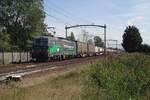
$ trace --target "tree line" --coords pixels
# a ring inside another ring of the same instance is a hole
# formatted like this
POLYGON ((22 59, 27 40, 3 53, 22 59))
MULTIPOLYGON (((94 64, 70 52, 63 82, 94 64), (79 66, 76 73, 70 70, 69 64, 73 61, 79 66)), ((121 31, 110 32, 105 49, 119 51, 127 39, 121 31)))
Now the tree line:
POLYGON ((2 49, 9 50, 14 49, 25 50, 29 48, 31 48, 32 40, 34 37, 42 34, 44 30, 44 20, 45 16, 43 4, 44 0, 0 0, 0 48, 2 49))

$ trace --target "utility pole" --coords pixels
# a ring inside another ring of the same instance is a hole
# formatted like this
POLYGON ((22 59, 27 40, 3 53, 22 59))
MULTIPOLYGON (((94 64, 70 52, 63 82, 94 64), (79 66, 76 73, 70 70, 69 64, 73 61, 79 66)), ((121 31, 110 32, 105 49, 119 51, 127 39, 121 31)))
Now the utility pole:
MULTIPOLYGON (((115 45, 116 47, 116 51, 118 48, 118 40, 110 39, 106 40, 107 41, 111 41, 115 42, 115 44, 111 44, 111 45, 115 45)), ((109 46, 108 45, 108 47, 109 47, 109 46)))
POLYGON ((106 44, 106 23, 104 26, 104 54, 105 56, 107 52, 106 51, 106 47, 107 49, 106 44))
POLYGON ((118 50, 118 40, 116 40, 116 50, 118 50))
POLYGON ((67 38, 67 24, 65 28, 66 30, 66 40, 67 38))

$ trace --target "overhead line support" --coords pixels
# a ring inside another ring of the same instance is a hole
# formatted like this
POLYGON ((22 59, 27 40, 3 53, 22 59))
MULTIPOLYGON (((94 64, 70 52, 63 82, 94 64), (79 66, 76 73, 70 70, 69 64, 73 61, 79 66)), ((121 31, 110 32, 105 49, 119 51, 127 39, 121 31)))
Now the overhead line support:
POLYGON ((88 26, 92 27, 91 26, 95 27, 99 27, 104 29, 104 53, 106 56, 106 37, 107 39, 106 34, 106 27, 107 29, 106 24, 102 25, 95 25, 91 24, 93 25, 81 25, 69 26, 70 27, 66 26, 65 28, 66 32, 66 37, 67 39, 67 35, 68 31, 67 33, 68 29, 72 28, 81 27, 87 26, 90 27, 88 26))

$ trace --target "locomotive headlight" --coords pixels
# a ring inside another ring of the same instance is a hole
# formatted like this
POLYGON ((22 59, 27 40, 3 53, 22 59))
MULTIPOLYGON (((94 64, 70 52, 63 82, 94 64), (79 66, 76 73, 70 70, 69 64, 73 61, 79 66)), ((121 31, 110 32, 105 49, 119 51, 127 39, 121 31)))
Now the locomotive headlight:
POLYGON ((61 51, 59 50, 61 49, 57 48, 57 52, 61 51))

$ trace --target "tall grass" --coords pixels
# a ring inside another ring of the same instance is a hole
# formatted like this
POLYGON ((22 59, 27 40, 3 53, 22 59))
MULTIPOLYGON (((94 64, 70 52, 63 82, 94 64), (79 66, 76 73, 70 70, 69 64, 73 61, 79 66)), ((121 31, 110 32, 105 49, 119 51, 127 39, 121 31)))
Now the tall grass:
POLYGON ((87 73, 88 77, 86 81, 86 84, 83 90, 83 99, 88 100, 150 100, 150 59, 148 56, 140 54, 126 54, 115 58, 111 57, 107 58, 104 60, 96 63, 91 66, 87 73))

